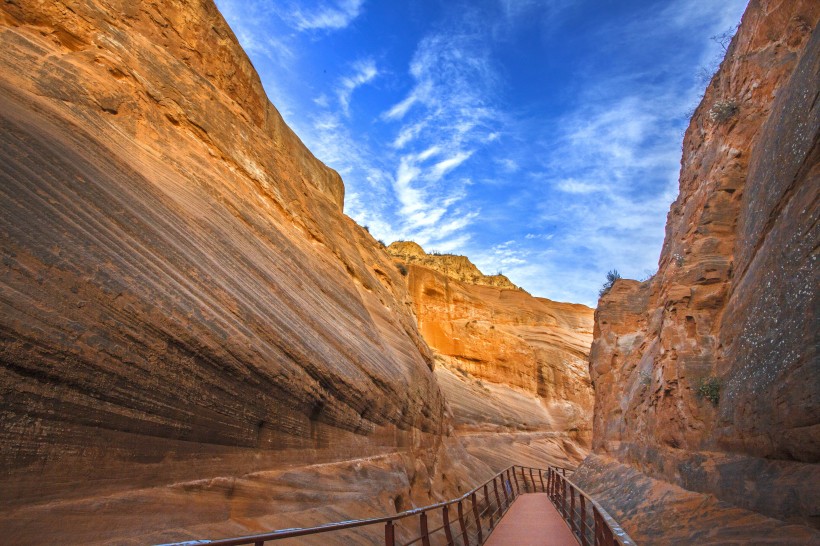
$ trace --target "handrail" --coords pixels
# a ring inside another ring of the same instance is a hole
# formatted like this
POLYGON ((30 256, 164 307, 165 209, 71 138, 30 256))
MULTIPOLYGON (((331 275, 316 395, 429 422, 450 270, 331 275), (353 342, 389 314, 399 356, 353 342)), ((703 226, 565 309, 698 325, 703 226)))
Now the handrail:
POLYGON ((583 546, 597 546, 601 545, 610 546, 637 546, 628 534, 606 511, 598 502, 582 489, 562 474, 549 469, 547 475, 549 497, 558 511, 567 522, 572 532, 583 546), (579 500, 577 511, 575 502, 576 492, 579 500), (566 501, 569 494, 569 503, 566 501))
MULTIPOLYGON (((282 529, 266 533, 232 538, 212 540, 199 540, 194 543, 212 546, 263 546, 265 542, 374 525, 384 524, 384 545, 389 546, 398 545, 396 523, 418 515, 419 535, 401 544, 406 545, 420 543, 426 546, 430 544, 430 536, 443 530, 448 545, 456 544, 454 537, 459 538, 465 546, 482 544, 521 492, 547 492, 559 512, 567 520, 583 545, 587 546, 586 532, 578 534, 571 519, 567 519, 567 511, 556 504, 559 497, 565 500, 567 496, 559 494, 559 482, 565 490, 569 486, 574 503, 574 490, 590 501, 594 511, 595 537, 593 544, 597 546, 634 546, 633 542, 614 520, 593 500, 564 476, 573 469, 557 467, 542 469, 513 465, 500 472, 482 484, 457 498, 401 512, 391 516, 343 521, 314 527, 282 529), (436 522, 433 530, 428 527, 428 513, 434 513, 441 509, 441 526, 436 522), (450 507, 456 507, 454 515, 450 507), (537 484, 535 473, 539 476, 537 484)), ((183 546, 192 542, 179 542, 164 546, 183 546)), ((582 518, 581 529, 587 528, 586 518, 582 518)))

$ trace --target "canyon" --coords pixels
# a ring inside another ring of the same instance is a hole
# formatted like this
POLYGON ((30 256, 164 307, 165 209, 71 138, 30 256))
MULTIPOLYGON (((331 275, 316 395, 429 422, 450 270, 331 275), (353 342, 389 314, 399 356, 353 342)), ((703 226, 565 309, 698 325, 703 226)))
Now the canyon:
MULTIPOLYGON (((412 240, 383 245, 344 213, 344 184, 339 174, 315 158, 270 103, 254 68, 212 0, 96 0, 32 3, 10 0, 0 6, 0 321, 0 536, 16 544, 145 544, 229 536, 387 514, 457 496, 510 464, 579 467, 573 479, 604 506, 640 544, 820 543, 820 369, 817 365, 817 261, 820 175, 820 5, 810 0, 753 0, 684 136, 679 195, 671 207, 657 274, 642 282, 620 278, 602 295, 596 309, 532 296, 503 275, 485 275, 465 256, 427 252, 412 240)), ((380 536, 354 531, 302 544, 379 542, 380 536)))
MULTIPOLYGON (((213 538, 390 513, 456 496, 512 462, 576 466, 590 447, 591 386, 585 363, 592 332, 592 310, 533 297, 506 284, 477 284, 482 275, 456 281, 420 264, 402 265, 343 212, 344 186, 340 176, 315 158, 268 101, 256 71, 212 1, 63 1, 37 3, 10 1, 0 6, 0 239, 3 261, 0 277, 0 536, 17 544, 139 544, 213 538), (492 327, 502 346, 478 359, 492 327), (459 347, 442 345, 438 330, 462 336, 459 347), (457 306, 457 314, 438 315, 448 304, 457 306)), ((329 539, 342 543, 375 541, 372 535, 353 533, 329 539)))

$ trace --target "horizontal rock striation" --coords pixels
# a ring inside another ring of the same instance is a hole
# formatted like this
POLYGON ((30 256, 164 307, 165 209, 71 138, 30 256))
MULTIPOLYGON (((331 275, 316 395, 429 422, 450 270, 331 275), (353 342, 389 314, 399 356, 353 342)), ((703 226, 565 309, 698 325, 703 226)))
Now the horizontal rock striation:
POLYGON ((254 69, 212 1, 87 2, 4 2, 0 8, 0 350, 0 534, 12 543, 143 543, 240 534, 300 521, 309 522, 384 513, 454 493, 453 483, 481 478, 486 466, 450 464, 465 453, 445 436, 450 426, 431 355, 409 311, 405 281, 381 246, 342 213, 343 185, 338 175, 311 155, 266 98, 254 69), (260 493, 288 468, 316 490, 260 493), (364 468, 374 471, 363 483, 382 483, 381 496, 358 484, 364 468), (383 483, 378 474, 402 474, 383 483))
MULTIPOLYGON (((653 477, 783 521, 817 526, 820 501, 820 369, 817 365, 818 266, 817 262, 820 173, 820 30, 820 6, 815 1, 751 1, 723 63, 711 81, 684 137, 679 196, 670 209, 658 273, 647 282, 620 280, 599 300, 589 366, 596 391, 593 449, 606 454, 653 477)), ((646 509, 644 519, 637 515, 629 531, 650 525, 658 512, 646 509)))

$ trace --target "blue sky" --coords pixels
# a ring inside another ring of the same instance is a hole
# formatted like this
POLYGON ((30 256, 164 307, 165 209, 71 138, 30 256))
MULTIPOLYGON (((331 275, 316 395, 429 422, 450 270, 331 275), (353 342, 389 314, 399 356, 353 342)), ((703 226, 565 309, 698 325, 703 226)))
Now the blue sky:
POLYGON ((216 0, 219 7, 252 60, 274 105, 315 155, 342 175, 346 188, 345 212, 386 243, 401 239, 415 240, 428 250, 466 254, 488 275, 500 271, 534 295, 595 306, 607 270, 618 269, 624 277, 643 278, 656 271, 669 206, 676 196, 682 134, 707 82, 702 74, 716 68, 722 47, 710 38, 738 24, 747 0, 472 0, 216 0))

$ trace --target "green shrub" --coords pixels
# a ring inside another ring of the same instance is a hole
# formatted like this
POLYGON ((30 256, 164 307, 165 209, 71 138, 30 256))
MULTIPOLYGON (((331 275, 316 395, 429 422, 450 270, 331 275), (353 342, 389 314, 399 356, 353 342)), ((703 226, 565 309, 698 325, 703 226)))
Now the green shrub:
POLYGON ((709 114, 709 118, 716 123, 722 123, 728 120, 738 113, 739 108, 736 102, 732 99, 726 99, 724 100, 719 100, 714 103, 710 109, 709 114))
POLYGON ((599 292, 599 298, 607 294, 614 284, 616 280, 620 279, 621 277, 617 270, 610 270, 606 276, 607 280, 602 287, 599 292))
POLYGON ((720 380, 713 376, 701 378, 698 383, 696 390, 696 393, 699 398, 709 400, 713 405, 717 406, 720 400, 721 384, 720 380))

